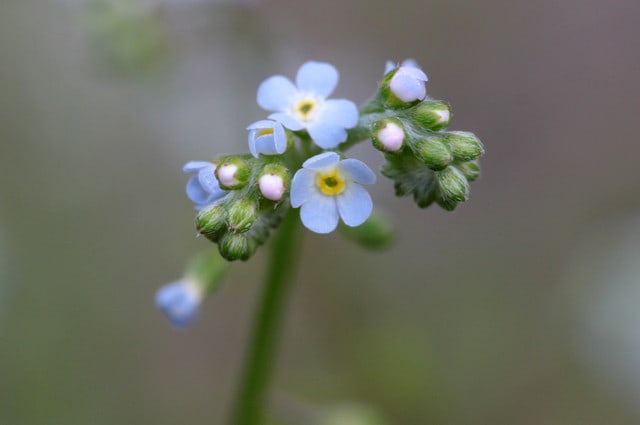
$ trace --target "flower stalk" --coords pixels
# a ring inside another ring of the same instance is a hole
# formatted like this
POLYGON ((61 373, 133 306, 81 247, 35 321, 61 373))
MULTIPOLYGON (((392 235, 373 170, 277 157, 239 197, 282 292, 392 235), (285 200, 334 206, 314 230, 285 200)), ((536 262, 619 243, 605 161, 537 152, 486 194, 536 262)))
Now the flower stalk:
POLYGON ((271 247, 269 263, 263 289, 255 317, 239 386, 231 418, 230 425, 260 425, 263 421, 269 383, 271 379, 286 297, 295 272, 295 266, 299 252, 298 245, 300 241, 298 218, 295 210, 289 209, 282 222, 271 247))

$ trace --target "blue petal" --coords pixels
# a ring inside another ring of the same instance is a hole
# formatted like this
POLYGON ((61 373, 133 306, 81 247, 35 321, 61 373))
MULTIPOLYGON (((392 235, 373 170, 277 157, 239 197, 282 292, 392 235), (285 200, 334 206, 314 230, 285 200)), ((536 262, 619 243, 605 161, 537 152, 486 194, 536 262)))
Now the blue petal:
POLYGON ((306 202, 311 197, 316 194, 315 182, 316 176, 314 172, 303 168, 298 170, 292 179, 290 191, 290 201, 292 207, 297 208, 306 202))
POLYGON ((384 73, 385 75, 396 68, 398 63, 388 60, 385 65, 385 69, 384 73))
POLYGON ((408 74, 421 81, 429 81, 427 76, 422 69, 420 69, 415 61, 409 59, 404 61, 402 67, 404 72, 408 74))
POLYGON ((262 82, 258 89, 257 96, 257 102, 259 106, 266 110, 273 111, 284 111, 290 107, 293 99, 297 92, 296 88, 290 80, 283 76, 277 75, 269 78, 262 82))
POLYGON ((285 152, 287 148, 287 136, 285 130, 283 126, 280 122, 275 122, 273 126, 274 130, 275 145, 275 149, 278 154, 281 154, 285 152))
POLYGON ((300 210, 300 216, 303 223, 307 228, 317 233, 328 233, 332 231, 336 228, 339 219, 338 210, 335 197, 317 194, 308 199, 302 206, 300 210))
POLYGON ((202 161, 191 161, 186 163, 183 167, 183 172, 187 173, 199 171, 201 169, 205 167, 215 165, 210 162, 202 161))
POLYGON ((350 128, 355 127, 358 122, 359 116, 358 109, 354 102, 344 99, 330 99, 322 103, 314 119, 325 125, 331 125, 346 128, 350 128))
POLYGON ((307 130, 314 143, 324 149, 330 149, 335 147, 347 140, 347 132, 343 127, 324 123, 313 123, 307 127, 307 130))
POLYGON ((278 113, 269 114, 268 118, 269 118, 280 123, 284 126, 293 131, 297 131, 301 130, 305 127, 303 123, 294 116, 283 112, 278 113))
POLYGON ((303 167, 310 170, 319 170, 338 163, 340 161, 340 157, 337 153, 333 152, 325 152, 314 156, 308 159, 303 163, 303 167))
POLYGON ((188 180, 186 187, 186 193, 190 200, 197 204, 204 204, 208 202, 211 196, 210 193, 206 192, 200 183, 197 176, 193 176, 188 180))
POLYGON ((370 195, 363 187, 356 183, 352 183, 341 193, 335 197, 340 216, 346 225, 351 226, 357 226, 365 222, 372 212, 373 204, 370 195))
POLYGON ((215 165, 210 167, 202 168, 198 173, 198 180, 201 186, 204 190, 210 194, 216 193, 220 191, 220 187, 217 179, 215 175, 215 165))
POLYGON ((259 137, 255 139, 255 148, 258 153, 269 155, 277 154, 276 143, 274 135, 270 134, 268 135, 264 135, 259 137))
POLYGON ((180 281, 176 281, 159 289, 156 294, 155 301, 157 306, 175 326, 183 327, 191 323, 197 317, 200 299, 195 293, 188 288, 184 282, 180 281))
POLYGON ((339 77, 338 72, 335 67, 328 63, 320 62, 310 61, 303 64, 299 69, 296 78, 296 82, 297 86, 300 91, 319 95, 326 98, 331 94, 337 85, 339 77))
MULTIPOLYGON (((426 88, 423 80, 415 77, 412 73, 402 72, 398 71, 392 78, 390 82, 390 88, 397 97, 406 102, 422 99, 426 96, 426 88)), ((414 70, 416 68, 405 68, 414 70)))
POLYGON ((350 178, 352 180, 358 183, 365 184, 372 184, 376 182, 376 177, 373 171, 363 162, 359 160, 350 158, 341 161, 341 165, 350 178))

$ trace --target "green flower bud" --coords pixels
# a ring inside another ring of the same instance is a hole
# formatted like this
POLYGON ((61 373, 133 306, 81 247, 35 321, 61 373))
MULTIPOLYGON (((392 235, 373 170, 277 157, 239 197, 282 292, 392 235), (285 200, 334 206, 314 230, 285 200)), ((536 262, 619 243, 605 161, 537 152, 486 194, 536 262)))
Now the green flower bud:
POLYGON ((429 133, 424 138, 413 143, 412 148, 416 156, 421 160, 431 169, 435 171, 442 170, 453 161, 453 157, 445 144, 445 136, 441 133, 429 133))
POLYGON ((352 227, 341 224, 340 229, 345 236, 364 247, 377 250, 387 247, 391 242, 393 238, 393 234, 391 226, 386 217, 374 211, 374 212, 361 226, 352 227))
POLYGON ((221 188, 227 190, 235 190, 240 189, 246 185, 249 180, 251 172, 251 168, 245 159, 235 156, 229 156, 220 160, 216 169, 216 177, 221 188))
POLYGON ((244 261, 248 260, 255 251, 257 247, 257 245, 253 239, 244 233, 239 233, 227 232, 219 241, 218 246, 220 254, 226 259, 230 261, 240 260, 244 261))
POLYGON ((245 232, 250 229, 258 217, 258 206, 257 202, 251 199, 245 199, 240 199, 232 203, 227 212, 227 223, 230 229, 237 233, 245 232))
POLYGON ((474 161, 469 161, 455 164, 456 168, 458 168, 465 176, 469 182, 475 181, 479 177, 480 173, 480 166, 478 160, 472 160, 474 161))
POLYGON ((477 158, 484 154, 484 150, 481 142, 473 133, 461 131, 453 131, 446 133, 446 142, 450 151, 456 160, 469 161, 477 158))
POLYGON ((371 128, 371 136, 372 142, 375 148, 383 152, 396 152, 402 149, 406 135, 403 123, 400 119, 393 117, 385 118, 378 121, 374 122, 371 128))
POLYGON ((208 205, 204 207, 197 213, 195 221, 197 231, 208 239, 214 242, 217 242, 221 236, 227 231, 226 216, 226 212, 224 206, 220 203, 213 203, 215 204, 208 205))
POLYGON ((443 170, 435 173, 438 184, 439 197, 435 200, 444 208, 448 210, 452 210, 456 207, 457 203, 462 202, 467 200, 469 195, 469 185, 465 176, 455 166, 449 166, 443 170))
POLYGON ((273 163, 265 165, 258 179, 258 185, 261 193, 265 198, 276 202, 282 199, 287 189, 290 185, 291 177, 289 170, 283 165, 279 163, 273 163))
POLYGON ((433 130, 439 130, 445 127, 449 124, 451 116, 450 105, 444 101, 436 100, 431 100, 427 101, 424 101, 412 108, 410 116, 417 125, 423 128, 433 130))

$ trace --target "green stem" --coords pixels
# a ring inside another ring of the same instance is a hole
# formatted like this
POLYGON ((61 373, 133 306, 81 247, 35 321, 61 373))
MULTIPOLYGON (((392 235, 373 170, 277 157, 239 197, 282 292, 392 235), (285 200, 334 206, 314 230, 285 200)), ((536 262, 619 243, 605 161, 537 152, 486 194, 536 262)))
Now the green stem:
POLYGON ((297 261, 298 245, 299 237, 297 212, 291 208, 286 214, 281 224, 271 247, 271 255, 258 310, 255 316, 247 354, 230 425, 258 425, 263 422, 265 401, 272 372, 279 332, 287 290, 294 274, 297 261))

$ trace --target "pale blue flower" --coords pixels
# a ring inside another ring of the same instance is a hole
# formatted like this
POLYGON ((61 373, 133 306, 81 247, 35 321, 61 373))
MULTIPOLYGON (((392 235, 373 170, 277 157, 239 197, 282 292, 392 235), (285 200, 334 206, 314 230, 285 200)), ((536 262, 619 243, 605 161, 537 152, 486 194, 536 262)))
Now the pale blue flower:
POLYGON ((228 193, 221 188, 215 174, 216 168, 216 164, 204 161, 190 161, 184 165, 183 170, 186 173, 198 173, 189 179, 186 186, 186 191, 187 195, 196 205, 196 209, 199 209, 218 200, 228 193))
POLYGON ((161 287, 156 293, 155 302, 157 306, 166 316, 174 326, 180 327, 184 327, 188 325, 197 317, 200 304, 203 298, 203 293, 197 282, 187 279, 181 279, 161 287))
POLYGON ((388 60, 385 65, 385 71, 384 73, 386 74, 396 68, 401 67, 411 67, 419 69, 421 69, 416 60, 410 58, 403 61, 402 61, 399 65, 395 62, 388 60))
POLYGON ((301 207, 300 216, 303 223, 307 228, 317 233, 329 233, 335 229, 340 218, 347 226, 357 226, 363 223, 370 216, 373 206, 370 195, 360 184, 375 184, 376 176, 367 165, 357 159, 349 159, 341 160, 339 155, 334 152, 326 152, 310 158, 303 163, 303 168, 297 171, 293 178, 291 185, 291 204, 294 208, 301 207))
POLYGON ((310 136, 317 145, 325 149, 333 148, 347 139, 346 129, 355 127, 359 117, 357 106, 351 101, 343 99, 326 99, 336 87, 339 78, 338 71, 329 63, 310 61, 303 64, 298 71, 295 85, 287 78, 281 75, 273 76, 263 81, 258 90, 257 97, 258 104, 266 110, 273 111, 269 118, 280 122, 289 129, 295 131, 306 129, 310 136))
MULTIPOLYGON (((389 82, 389 86, 394 95, 404 102, 411 102, 424 99, 426 96, 426 88, 425 83, 429 78, 413 59, 407 59, 399 66, 389 82)), ((385 70, 385 74, 396 68, 392 61, 388 61, 385 70)))
POLYGON ((249 149, 252 155, 257 158, 261 154, 271 155, 284 153, 287 148, 287 136, 284 128, 280 122, 271 120, 262 120, 253 123, 246 128, 249 132, 248 139, 249 149))

